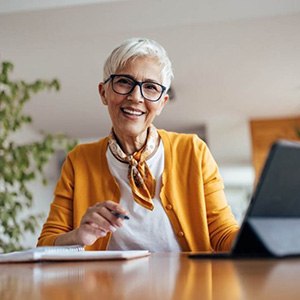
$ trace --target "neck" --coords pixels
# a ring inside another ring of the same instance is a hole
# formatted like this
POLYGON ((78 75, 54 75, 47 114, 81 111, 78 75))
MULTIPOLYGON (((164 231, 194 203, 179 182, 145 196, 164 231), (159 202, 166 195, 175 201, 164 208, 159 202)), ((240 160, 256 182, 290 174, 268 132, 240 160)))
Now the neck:
POLYGON ((127 155, 130 155, 138 151, 143 147, 146 142, 147 138, 147 131, 146 131, 142 134, 138 136, 128 136, 117 133, 114 131, 115 136, 119 145, 122 149, 127 155))

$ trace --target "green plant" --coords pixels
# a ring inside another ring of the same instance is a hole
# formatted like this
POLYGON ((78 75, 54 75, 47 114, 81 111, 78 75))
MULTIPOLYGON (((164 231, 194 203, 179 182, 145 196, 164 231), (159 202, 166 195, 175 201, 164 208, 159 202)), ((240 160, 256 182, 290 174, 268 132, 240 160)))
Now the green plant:
POLYGON ((76 141, 69 139, 63 134, 51 134, 41 133, 41 139, 33 142, 20 144, 14 141, 13 135, 21 129, 23 125, 32 123, 32 117, 23 113, 24 106, 31 98, 36 93, 46 90, 53 90, 58 91, 60 87, 58 80, 54 79, 49 81, 43 80, 37 80, 31 83, 28 83, 22 80, 11 80, 9 76, 13 69, 13 64, 9 62, 1 62, 0 85, 0 252, 6 252, 23 249, 21 242, 23 236, 25 232, 35 232, 41 218, 41 214, 31 214, 27 213, 24 217, 24 210, 30 210, 33 205, 33 195, 28 186, 29 183, 38 178, 45 184, 47 183, 44 168, 51 157, 57 149, 62 149, 68 151, 75 146, 76 141))

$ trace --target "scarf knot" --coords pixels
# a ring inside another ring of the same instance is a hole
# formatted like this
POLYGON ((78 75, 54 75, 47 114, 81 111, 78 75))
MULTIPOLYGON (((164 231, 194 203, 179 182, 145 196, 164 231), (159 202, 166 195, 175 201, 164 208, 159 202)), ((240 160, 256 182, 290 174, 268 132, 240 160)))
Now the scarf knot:
POLYGON ((109 138, 109 146, 110 150, 115 157, 119 160, 123 162, 128 163, 128 177, 130 186, 132 191, 133 199, 139 204, 146 208, 146 209, 153 210, 154 206, 152 199, 155 195, 156 182, 146 162, 147 158, 151 156, 156 149, 159 137, 156 129, 152 124, 148 129, 147 139, 145 145, 138 151, 131 155, 126 155, 121 148, 118 143, 115 135, 112 129, 109 138))

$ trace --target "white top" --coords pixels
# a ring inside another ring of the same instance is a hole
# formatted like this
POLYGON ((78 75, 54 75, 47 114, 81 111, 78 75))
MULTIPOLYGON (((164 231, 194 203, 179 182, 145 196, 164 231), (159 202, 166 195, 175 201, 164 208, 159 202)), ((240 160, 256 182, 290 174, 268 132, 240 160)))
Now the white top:
POLYGON ((106 151, 106 155, 110 171, 117 181, 119 185, 121 196, 120 203, 124 209, 128 211, 130 219, 123 222, 124 225, 111 235, 112 237, 107 250, 148 250, 152 252, 180 252, 181 250, 168 218, 162 205, 159 195, 161 188, 161 180, 164 167, 164 150, 162 141, 161 140, 158 149, 156 152, 147 162, 152 174, 156 180, 156 186, 155 197, 152 199, 154 204, 154 209, 151 211, 143 207, 134 201, 127 176, 128 172, 128 164, 121 162, 114 157, 109 149, 106 151))

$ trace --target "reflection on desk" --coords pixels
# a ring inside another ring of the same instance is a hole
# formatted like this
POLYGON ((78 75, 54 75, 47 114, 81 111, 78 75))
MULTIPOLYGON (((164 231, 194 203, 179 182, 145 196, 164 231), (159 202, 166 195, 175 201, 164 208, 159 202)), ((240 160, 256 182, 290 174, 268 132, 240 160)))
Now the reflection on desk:
POLYGON ((0 300, 29 299, 115 299, 122 300, 126 299, 135 300, 162 299, 166 300, 171 299, 231 299, 298 299, 300 288, 297 282, 300 275, 300 259, 270 260, 191 260, 185 254, 165 253, 156 253, 151 256, 127 261, 70 262, 58 263, 29 263, 0 265, 0 300))

